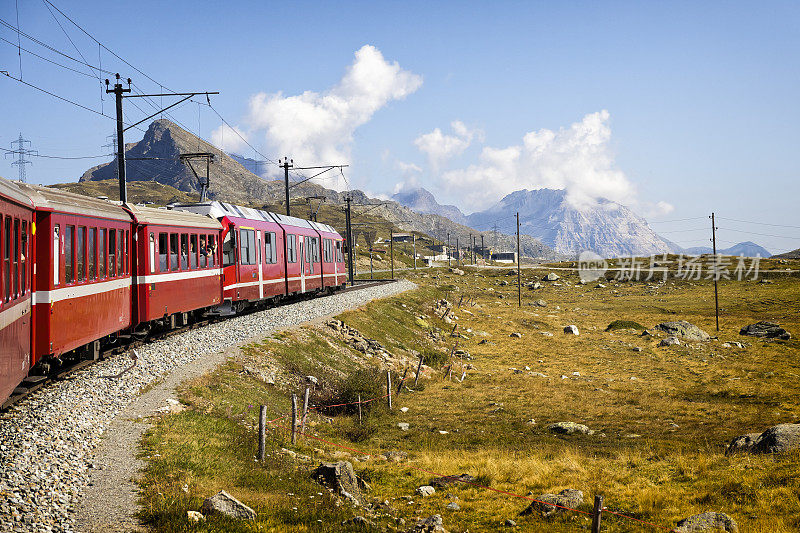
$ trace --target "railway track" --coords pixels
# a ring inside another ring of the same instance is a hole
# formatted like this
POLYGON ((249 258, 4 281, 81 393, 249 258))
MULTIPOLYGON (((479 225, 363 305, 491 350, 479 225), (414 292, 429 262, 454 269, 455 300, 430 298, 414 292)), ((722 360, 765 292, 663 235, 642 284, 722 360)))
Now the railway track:
MULTIPOLYGON (((199 320, 185 326, 150 334, 146 337, 138 339, 131 335, 122 336, 122 342, 101 351, 97 359, 83 359, 72 363, 68 363, 47 375, 26 377, 20 385, 14 392, 0 407, 0 413, 4 413, 12 406, 50 383, 67 379, 72 374, 96 363, 130 351, 147 344, 161 340, 214 323, 226 320, 229 317, 213 317, 199 320)), ((254 307, 232 316, 242 316, 292 304, 302 301, 317 298, 324 298, 331 295, 318 295, 300 294, 286 298, 275 304, 254 307)), ((341 294, 361 290, 394 282, 393 278, 379 280, 355 280, 355 284, 332 294, 341 294)))

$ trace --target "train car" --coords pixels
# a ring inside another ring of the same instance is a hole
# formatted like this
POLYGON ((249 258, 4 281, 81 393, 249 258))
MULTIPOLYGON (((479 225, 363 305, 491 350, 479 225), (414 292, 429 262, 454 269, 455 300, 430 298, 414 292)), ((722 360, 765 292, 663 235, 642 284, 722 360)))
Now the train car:
POLYGON ((221 256, 219 248, 222 226, 216 219, 184 211, 158 209, 136 206, 127 206, 135 224, 135 278, 134 323, 139 331, 146 332, 154 322, 165 329, 188 325, 192 317, 196 318, 208 309, 219 305, 222 301, 222 279, 221 256))
POLYGON ((322 255, 322 283, 324 288, 331 289, 342 287, 346 284, 347 277, 343 251, 343 239, 334 228, 326 224, 310 221, 311 225, 316 229, 319 234, 321 239, 322 255))
POLYGON ((29 197, 35 209, 35 262, 33 304, 33 350, 32 365, 41 364, 44 372, 59 364, 61 357, 98 357, 102 339, 114 343, 118 334, 132 326, 132 245, 132 221, 129 213, 122 207, 113 203, 55 189, 27 184, 16 184, 20 191, 29 197))
POLYGON ((320 291, 323 287, 321 237, 319 233, 310 221, 294 217, 273 213, 267 213, 282 227, 286 244, 286 277, 288 294, 310 293, 320 291))
POLYGON ((0 403, 4 402, 28 373, 31 365, 31 338, 32 330, 31 307, 31 275, 34 258, 32 252, 32 235, 35 230, 33 207, 29 197, 21 192, 15 184, 0 178, 0 403))

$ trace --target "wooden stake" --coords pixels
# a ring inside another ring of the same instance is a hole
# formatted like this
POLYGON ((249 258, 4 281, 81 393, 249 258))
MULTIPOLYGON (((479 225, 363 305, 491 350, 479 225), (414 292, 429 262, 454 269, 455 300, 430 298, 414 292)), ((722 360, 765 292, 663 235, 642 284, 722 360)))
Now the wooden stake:
POLYGON ((391 371, 387 370, 386 375, 387 401, 389 410, 393 409, 392 408, 392 396, 391 375, 391 371))
POLYGON ((266 405, 260 405, 259 428, 259 461, 262 462, 265 460, 266 436, 266 429, 267 409, 266 405))
POLYGON ((358 412, 359 422, 361 425, 362 421, 362 413, 361 396, 362 395, 358 394, 358 412))
POLYGON ((300 433, 304 435, 304 431, 306 419, 308 413, 309 395, 310 391, 309 387, 306 387, 304 394, 303 407, 301 423, 301 429, 300 433))
POLYGON ((421 353, 419 356, 419 362, 415 377, 414 383, 414 387, 416 387, 420 376, 421 368, 423 364, 424 357, 421 353))
POLYGON ((408 371, 408 367, 406 365, 403 376, 398 385, 397 394, 398 398, 399 396, 406 379, 408 371))
POLYGON ((601 529, 601 518, 603 507, 603 495, 595 495, 594 504, 593 517, 591 531, 593 533, 600 533, 601 529))
POLYGON ((292 393, 292 416, 291 439, 291 443, 295 444, 296 442, 297 420, 298 416, 297 401, 297 395, 292 393))

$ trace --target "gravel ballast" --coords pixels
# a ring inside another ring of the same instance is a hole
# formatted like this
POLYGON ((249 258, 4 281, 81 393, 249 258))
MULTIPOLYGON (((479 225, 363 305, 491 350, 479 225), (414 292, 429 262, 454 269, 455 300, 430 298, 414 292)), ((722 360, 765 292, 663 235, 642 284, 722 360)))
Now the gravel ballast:
POLYGON ((0 427, 0 532, 24 532, 75 531, 76 523, 75 511, 95 465, 94 453, 105 430, 116 416, 137 397, 142 389, 163 378, 172 371, 205 355, 216 354, 270 332, 361 306, 371 300, 391 296, 417 287, 412 282, 402 281, 295 303, 223 321, 157 341, 137 349, 139 356, 136 366, 116 379, 108 379, 130 366, 131 359, 123 355, 106 360, 71 375, 64 381, 52 383, 3 413, 0 427))

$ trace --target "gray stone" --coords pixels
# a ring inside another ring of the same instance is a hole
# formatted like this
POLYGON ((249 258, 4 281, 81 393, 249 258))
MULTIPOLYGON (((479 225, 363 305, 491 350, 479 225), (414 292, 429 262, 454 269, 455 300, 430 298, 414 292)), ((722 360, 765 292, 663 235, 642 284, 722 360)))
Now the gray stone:
POLYGON ((521 338, 522 334, 517 332, 514 332, 509 335, 509 336, 513 338, 521 338))
POLYGON ((800 449, 800 424, 780 424, 769 428, 760 435, 754 444, 752 449, 753 453, 780 453, 800 449))
POLYGON ((731 440, 726 449, 725 454, 730 455, 739 453, 752 452, 753 446, 761 434, 759 433, 751 433, 746 435, 738 436, 731 440))
POLYGON ((664 347, 676 345, 680 345, 681 344, 680 340, 676 337, 675 336, 671 336, 661 340, 658 345, 660 347, 664 347))
POLYGON ((256 514, 254 510, 239 501, 225 491, 220 491, 215 495, 205 500, 201 508, 201 512, 205 515, 216 513, 223 514, 235 519, 251 520, 255 520, 256 514))
POLYGON ((571 489, 566 489, 556 494, 545 493, 535 497, 535 501, 528 507, 519 514, 526 515, 536 513, 544 517, 552 516, 567 511, 563 508, 575 509, 583 504, 583 495, 582 491, 571 489))
POLYGON ((428 485, 424 485, 417 488, 416 492, 424 497, 426 497, 430 496, 435 493, 435 488, 432 486, 428 485))
POLYGON ((458 476, 446 476, 434 479, 431 483, 432 486, 438 488, 444 488, 450 485, 469 484, 473 484, 475 481, 475 477, 465 473, 458 476))
POLYGON ((760 322, 743 327, 740 331, 740 335, 753 336, 763 338, 774 338, 784 340, 788 340, 791 338, 791 334, 779 325, 775 323, 767 321, 760 321, 760 322))
POLYGON ((662 331, 668 335, 682 338, 686 340, 695 341, 705 341, 710 339, 710 335, 698 327, 684 320, 661 323, 655 326, 655 329, 662 331))
POLYGON ((517 525, 517 524, 514 520, 510 519, 506 519, 504 523, 504 526, 509 527, 516 527, 517 525))
POLYGON ((453 501, 454 502, 451 502, 446 505, 446 509, 452 511, 456 511, 460 510, 460 506, 457 502, 453 501))
POLYGON ((578 434, 591 434, 591 431, 588 426, 572 422, 558 422, 548 426, 548 430, 554 433, 567 435, 578 434))
POLYGON ((361 491, 361 485, 358 478, 355 474, 351 463, 347 461, 341 461, 334 463, 322 463, 311 473, 311 477, 317 481, 333 489, 335 493, 339 494, 357 506, 363 506, 365 503, 365 499, 361 491))
POLYGON ((441 515, 436 514, 424 519, 418 521, 415 526, 413 531, 420 533, 447 533, 447 531, 444 527, 441 515))
POLYGON ((550 272, 552 273, 547 274, 543 279, 543 281, 556 281, 561 278, 557 274, 550 272))
POLYGON ((565 334, 572 334, 577 336, 579 333, 578 327, 575 325, 566 325, 563 330, 565 334))
POLYGON ((547 302, 546 301, 542 299, 539 299, 533 302, 537 306, 541 307, 545 307, 547 306, 547 302))
POLYGON ((401 422, 397 424, 397 427, 402 431, 408 431, 410 427, 410 424, 406 422, 401 422))
POLYGON ((722 531, 730 533, 738 533, 738 527, 735 521, 730 517, 724 513, 712 512, 704 512, 682 520, 677 523, 677 527, 673 530, 677 533, 689 533, 705 531, 722 531))

